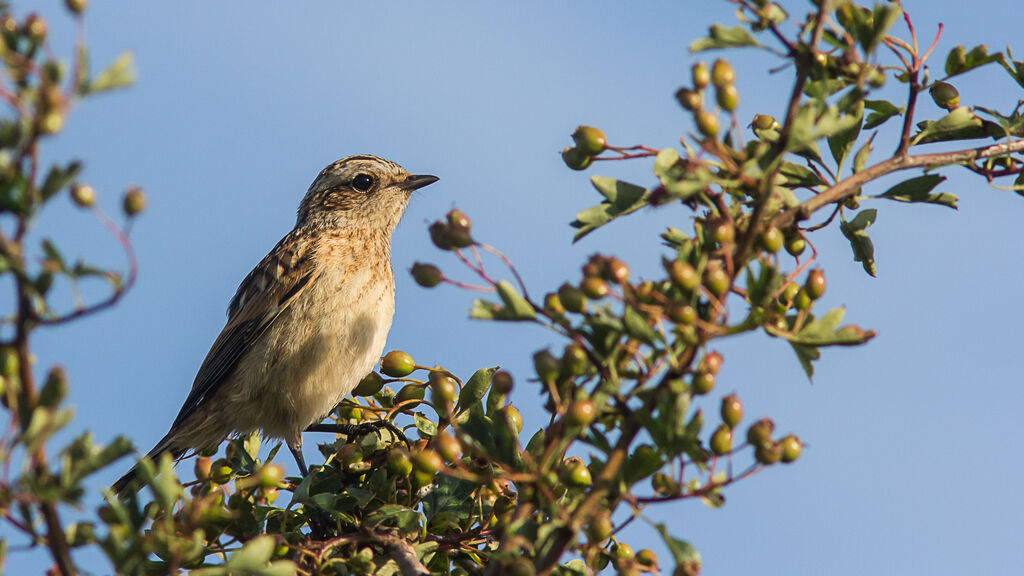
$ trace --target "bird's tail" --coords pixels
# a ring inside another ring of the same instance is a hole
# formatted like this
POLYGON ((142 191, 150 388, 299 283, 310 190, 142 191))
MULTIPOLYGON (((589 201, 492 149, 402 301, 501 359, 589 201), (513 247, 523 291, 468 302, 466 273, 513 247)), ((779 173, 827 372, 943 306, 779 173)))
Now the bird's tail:
MULTIPOLYGON (((112 484, 110 489, 121 499, 141 489, 137 482, 138 468, 137 464, 126 473, 122 477, 112 484)), ((170 454, 174 460, 178 460, 186 451, 179 448, 172 447, 172 435, 169 433, 164 437, 147 453, 146 457, 153 461, 157 461, 166 453, 170 454)))

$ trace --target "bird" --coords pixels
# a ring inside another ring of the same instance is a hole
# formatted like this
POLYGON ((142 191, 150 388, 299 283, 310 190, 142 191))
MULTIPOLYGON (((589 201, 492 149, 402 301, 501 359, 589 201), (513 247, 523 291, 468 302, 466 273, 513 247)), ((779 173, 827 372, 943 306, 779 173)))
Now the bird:
MULTIPOLYGON (((228 436, 242 437, 258 430, 266 438, 282 439, 290 449, 304 477, 308 471, 301 453, 303 431, 320 422, 379 362, 393 318, 395 288, 390 255, 392 234, 407 208, 413 192, 440 179, 434 175, 412 175, 396 163, 373 155, 354 155, 332 162, 317 175, 299 204, 295 226, 244 278, 227 308, 227 322, 200 366, 190 392, 166 435, 146 454, 152 460, 169 453, 176 462, 191 452, 213 449, 228 436)), ((137 464, 110 487, 115 494, 123 494, 136 484, 137 464)))

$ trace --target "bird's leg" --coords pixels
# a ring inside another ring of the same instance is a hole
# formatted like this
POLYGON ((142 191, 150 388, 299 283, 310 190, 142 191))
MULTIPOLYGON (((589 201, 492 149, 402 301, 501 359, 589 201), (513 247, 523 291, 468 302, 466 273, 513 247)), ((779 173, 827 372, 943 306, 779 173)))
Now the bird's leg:
POLYGON ((301 450, 301 437, 300 440, 295 446, 288 442, 289 451, 290 450, 297 463, 301 476, 304 477, 308 474, 308 469, 301 450))
POLYGON ((336 423, 328 424, 320 423, 309 426, 305 432, 324 432, 344 435, 349 439, 355 437, 367 435, 371 432, 378 432, 382 428, 386 429, 392 433, 407 445, 411 444, 403 432, 389 420, 383 419, 359 424, 350 424, 336 423))

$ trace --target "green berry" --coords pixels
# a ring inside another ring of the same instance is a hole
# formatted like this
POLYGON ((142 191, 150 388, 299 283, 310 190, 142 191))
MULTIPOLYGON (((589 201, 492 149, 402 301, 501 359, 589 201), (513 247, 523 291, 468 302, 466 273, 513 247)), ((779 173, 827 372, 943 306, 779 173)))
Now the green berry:
POLYGON ((628 279, 630 272, 628 265, 621 261, 615 258, 609 258, 605 263, 603 276, 605 276, 607 280, 620 285, 626 282, 628 279))
POLYGON ((77 15, 82 14, 85 10, 88 4, 88 0, 65 0, 65 5, 68 10, 77 15))
POLYGON ((432 474, 441 469, 444 464, 442 458, 436 451, 428 449, 416 450, 411 454, 410 459, 415 470, 426 473, 432 474))
POLYGON ((268 488, 273 487, 278 487, 281 483, 285 474, 283 467, 277 464, 267 464, 261 469, 259 478, 261 486, 268 488))
POLYGON ((792 234, 786 238, 785 248, 788 253, 793 256, 798 256, 803 253, 806 247, 806 240, 798 234, 792 234))
POLYGON ((79 183, 76 183, 72 185, 70 192, 72 200, 77 206, 85 208, 93 206, 96 199, 95 191, 91 185, 79 183))
POLYGON ((707 66, 704 62, 698 62, 692 66, 691 71, 692 77, 692 81, 697 90, 701 90, 707 87, 711 81, 711 74, 707 66))
POLYGON ((566 311, 577 313, 582 313, 586 310, 587 300, 585 294, 579 289, 565 282, 558 290, 559 300, 566 311))
POLYGON ((519 410, 513 406, 509 405, 501 409, 501 412, 506 422, 513 430, 516 436, 520 435, 523 425, 522 416, 519 410))
POLYGON ((533 357, 535 369, 541 382, 547 383, 554 382, 560 370, 560 363, 547 349, 536 352, 533 357))
POLYGON ((357 396, 371 396, 377 393, 383 388, 384 384, 383 378, 376 372, 370 372, 360 380, 356 387, 352 392, 352 395, 357 396))
POLYGON ((414 383, 415 384, 409 384, 400 389, 394 399, 396 405, 404 402, 413 401, 421 401, 424 399, 426 386, 414 383))
POLYGON ((712 435, 709 444, 713 453, 719 456, 725 455, 731 452, 732 448, 732 431, 726 424, 721 424, 712 435))
POLYGON ((806 290, 801 287, 797 292, 796 296, 794 300, 794 304, 795 308, 799 311, 803 311, 809 309, 811 305, 812 300, 806 290))
POLYGON ((703 99, 700 92, 681 87, 675 94, 677 100, 684 109, 691 111, 696 111, 701 109, 703 104, 703 99))
POLYGON ((195 459, 194 468, 194 474, 197 480, 204 482, 210 480, 212 471, 212 460, 208 457, 199 457, 195 459))
POLYGON ((565 314, 565 310, 558 295, 555 293, 549 293, 545 296, 544 303, 544 310, 548 315, 557 317, 565 314))
POLYGON ((693 394, 700 395, 707 394, 713 389, 715 382, 715 377, 713 374, 706 372, 697 372, 693 377, 691 383, 691 390, 693 394))
POLYGON ((45 39, 48 29, 48 27, 44 19, 36 14, 31 14, 24 20, 24 28, 26 36, 34 43, 40 43, 45 39))
POLYGON ((732 223, 726 221, 718 224, 714 229, 712 235, 713 238, 718 244, 723 245, 732 244, 735 239, 735 228, 732 223))
POLYGON ((416 282, 423 287, 429 288, 434 287, 441 283, 443 276, 439 268, 435 265, 416 262, 411 269, 411 274, 416 282))
POLYGON ((573 458, 565 461, 562 476, 564 482, 570 486, 580 488, 592 486, 592 476, 590 471, 586 465, 578 458, 573 458))
POLYGON ((773 117, 769 115, 756 114, 753 119, 751 125, 756 130, 763 130, 778 129, 780 126, 777 120, 773 117))
POLYGON ((617 558, 626 560, 630 560, 635 558, 635 553, 631 546, 627 544, 623 543, 617 543, 613 549, 613 553, 617 558))
POLYGON ((930 87, 929 92, 935 104, 941 108, 951 111, 957 108, 960 103, 960 96, 958 90, 951 84, 944 82, 936 82, 930 87))
POLYGON ((743 415, 743 405, 736 394, 731 394, 722 398, 720 413, 723 421, 729 428, 735 428, 741 420, 743 415))
POLYGON ((812 300, 816 300, 824 294, 826 289, 826 282, 824 272, 820 269, 814 269, 809 272, 804 288, 807 294, 812 300))
POLYGON ((695 117, 698 129, 703 135, 709 138, 715 138, 719 131, 719 120, 717 114, 705 110, 701 110, 695 113, 695 117))
POLYGON ((561 371, 568 376, 581 376, 587 372, 589 365, 589 360, 585 351, 582 347, 575 343, 570 343, 565 347, 561 363, 561 371))
POLYGON ((597 128, 590 126, 579 126, 572 135, 577 148, 583 153, 589 156, 597 155, 604 151, 607 145, 607 140, 604 132, 597 128))
POLYGON ((593 542, 599 542, 605 540, 610 537, 613 531, 613 527, 610 518, 607 514, 601 514, 590 521, 585 530, 587 537, 593 542))
POLYGON ((585 277, 580 284, 581 291, 590 299, 598 300, 607 296, 609 292, 609 288, 607 284, 603 279, 595 277, 585 277))
POLYGON ((722 109, 729 112, 733 111, 738 107, 739 101, 739 93, 734 84, 729 84, 716 90, 716 98, 717 102, 722 109))
POLYGON ((687 262, 678 259, 672 261, 668 266, 669 275, 673 283, 677 286, 687 291, 691 291, 699 284, 700 278, 695 268, 687 262))
POLYGON ((781 231, 777 228, 773 226, 769 226, 760 234, 759 239, 761 247, 767 251, 773 253, 777 252, 782 246, 784 242, 784 237, 781 231))
POLYGON ((593 157, 587 154, 578 148, 574 147, 565 147, 562 152, 562 158, 567 167, 574 170, 580 171, 589 167, 593 160, 593 157))
POLYGON ((730 285, 730 279, 726 271, 720 266, 710 265, 705 269, 704 276, 704 285, 711 293, 718 297, 722 297, 728 290, 730 285))
POLYGON ((430 371, 428 382, 431 389, 432 397, 435 406, 439 408, 449 403, 453 403, 458 397, 459 392, 457 383, 446 371, 438 370, 430 371))
POLYGON ((699 365, 699 370, 712 374, 716 374, 720 371, 724 358, 720 352, 716 351, 712 351, 704 356, 699 365))
POLYGON ((760 463, 766 465, 771 465, 777 463, 781 459, 783 452, 783 447, 780 443, 774 442, 768 442, 758 445, 755 449, 755 460, 760 463))
POLYGON ((596 407, 592 401, 588 400, 577 400, 570 405, 567 416, 569 423, 575 426, 586 426, 593 422, 596 416, 596 407))
POLYGON ((666 309, 666 314, 670 320, 678 324, 689 325, 693 324, 697 318, 697 312, 691 305, 682 303, 675 302, 668 305, 666 309))
POLYGON ((126 215, 130 216, 135 216, 142 212, 146 207, 147 201, 145 194, 141 188, 137 187, 131 187, 126 192, 123 199, 123 209, 126 215))
POLYGON ((448 226, 443 222, 439 220, 431 224, 428 230, 432 241, 436 247, 442 250, 451 250, 453 246, 448 234, 448 226))
POLYGON ((410 374, 415 370, 416 366, 411 356, 403 351, 398 350, 394 350, 385 355, 381 363, 381 372, 390 377, 397 378, 405 377, 410 374))
POLYGON ((445 461, 451 462, 455 462, 460 459, 462 451, 461 443, 455 438, 446 432, 443 431, 438 433, 434 440, 438 453, 443 457, 445 461))
POLYGON ((636 559, 638 563, 646 567, 653 568, 657 567, 658 563, 658 559, 656 553, 649 549, 642 549, 636 553, 636 559))
POLYGON ((668 475, 661 472, 653 474, 651 481, 652 487, 656 494, 667 496, 678 493, 679 487, 677 483, 668 475))
POLYGON ((216 484, 221 485, 228 483, 233 475, 233 470, 226 459, 221 459, 213 464, 210 476, 211 481, 216 484))
POLYGON ((789 282, 791 283, 786 284, 781 294, 781 299, 782 303, 787 304, 793 303, 800 289, 800 286, 793 282, 789 282))
POLYGON ((789 463, 793 462, 799 458, 802 452, 802 443, 799 438, 792 434, 790 434, 781 439, 779 443, 782 448, 781 462, 785 463, 789 463))
POLYGON ((458 209, 450 211, 447 215, 446 235, 451 246, 455 248, 464 248, 473 244, 471 233, 471 223, 467 216, 458 209))
POLYGON ((718 59, 712 64, 711 78, 711 82, 717 89, 721 89, 733 84, 735 80, 735 72, 730 63, 723 59, 718 59))
POLYGON ((389 471, 393 474, 400 476, 405 477, 412 473, 413 467, 409 454, 403 446, 389 451, 387 457, 387 466, 389 471))
POLYGON ((747 431, 747 439, 748 443, 756 447, 771 443, 771 435, 774 430, 774 422, 768 418, 762 418, 750 426, 747 431))

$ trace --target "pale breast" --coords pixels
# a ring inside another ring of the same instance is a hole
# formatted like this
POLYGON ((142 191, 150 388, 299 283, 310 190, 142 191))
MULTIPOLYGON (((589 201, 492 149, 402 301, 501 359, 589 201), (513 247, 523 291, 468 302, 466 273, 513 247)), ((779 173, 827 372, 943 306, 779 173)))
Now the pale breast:
POLYGON ((249 422, 242 428, 261 429, 269 436, 294 439, 309 425, 320 420, 347 395, 373 367, 382 353, 394 310, 394 286, 389 266, 380 267, 324 265, 323 270, 277 319, 236 373, 240 386, 233 386, 239 409, 244 405, 249 412, 243 419, 249 422))

